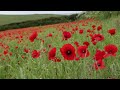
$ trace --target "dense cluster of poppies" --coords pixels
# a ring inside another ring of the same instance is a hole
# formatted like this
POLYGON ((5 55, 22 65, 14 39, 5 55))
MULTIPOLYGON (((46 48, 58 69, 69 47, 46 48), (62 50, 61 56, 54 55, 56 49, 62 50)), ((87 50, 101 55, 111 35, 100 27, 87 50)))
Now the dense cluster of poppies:
MULTIPOLYGON (((57 51, 57 49, 58 48, 54 47, 51 48, 51 45, 48 45, 48 47, 52 49, 49 50, 48 55, 48 60, 51 60, 55 62, 61 62, 62 60, 66 60, 70 61, 74 60, 77 61, 81 59, 82 58, 86 58, 90 56, 91 54, 88 48, 90 45, 90 43, 94 45, 95 45, 99 42, 101 42, 105 40, 105 36, 99 33, 95 33, 95 31, 96 31, 100 32, 102 29, 102 25, 97 25, 99 26, 93 25, 91 25, 91 28, 93 29, 87 29, 86 32, 78 26, 81 22, 82 26, 87 26, 88 22, 91 22, 92 20, 81 21, 77 23, 77 22, 61 24, 57 24, 56 26, 48 26, 48 28, 50 27, 54 27, 62 33, 62 40, 66 41, 71 38, 73 34, 78 33, 81 35, 84 34, 82 33, 87 33, 87 36, 85 37, 90 37, 91 41, 84 41, 82 45, 78 44, 80 43, 76 41, 73 42, 75 43, 67 43, 62 46, 59 49, 59 51, 57 51), (63 58, 58 58, 56 55, 57 52, 59 52, 60 52, 63 58), (66 29, 66 27, 71 28, 71 30, 70 31, 66 29), (72 26, 74 25, 75 27, 72 26)), ((104 46, 103 50, 96 49, 96 52, 93 57, 94 62, 93 66, 96 70, 100 69, 104 69, 105 67, 104 59, 110 57, 110 56, 115 57, 118 50, 117 46, 113 44, 109 44, 105 46, 104 46)), ((31 43, 34 43, 34 40, 37 39, 41 40, 44 44, 44 40, 42 39, 37 38, 39 33, 43 31, 40 29, 31 30, 28 32, 32 33, 28 36, 26 33, 26 35, 31 43)), ((27 53, 29 53, 30 51, 32 58, 39 58, 41 54, 41 51, 39 50, 33 50, 31 53, 30 50, 25 48, 24 47, 24 52, 27 53)), ((1 46, 5 48, 3 52, 4 55, 6 55, 8 54, 8 50, 9 46, 5 47, 3 46, 6 46, 2 44, 4 43, 0 43, 0 47, 1 46)), ((108 30, 108 33, 112 36, 116 34, 116 29, 114 28, 108 30)), ((19 38, 20 41, 18 43, 22 42, 23 36, 21 35, 18 36, 16 38, 19 38)), ((48 37, 53 37, 53 36, 52 32, 45 36, 48 37)), ((7 34, 5 32, 4 35, 0 34, 0 38, 1 38, 7 34)), ((9 37, 11 37, 12 33, 14 33, 15 32, 8 33, 9 37)), ((12 55, 12 52, 9 52, 10 55, 12 55)), ((43 51, 46 52, 45 48, 43 51)), ((21 34, 20 30, 19 33, 20 35, 21 34)), ((14 48, 18 48, 17 46, 14 48)), ((46 28, 45 26, 44 29, 46 28)), ((27 31, 29 30, 24 30, 27 31)))

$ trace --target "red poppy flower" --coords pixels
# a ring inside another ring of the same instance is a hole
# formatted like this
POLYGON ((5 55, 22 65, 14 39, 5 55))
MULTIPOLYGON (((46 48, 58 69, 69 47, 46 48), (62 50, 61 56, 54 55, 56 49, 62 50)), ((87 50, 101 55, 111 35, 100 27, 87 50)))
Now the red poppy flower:
POLYGON ((99 32, 102 28, 102 26, 98 26, 97 29, 99 32))
POLYGON ((71 38, 71 33, 66 31, 64 31, 63 34, 64 39, 66 40, 70 38, 71 38))
POLYGON ((16 39, 20 37, 18 36, 16 36, 16 39))
POLYGON ((49 51, 48 56, 49 60, 51 60, 55 58, 56 54, 56 48, 53 48, 49 51))
POLYGON ((42 40, 43 45, 44 44, 44 40, 42 40))
POLYGON ((76 46, 77 47, 79 47, 79 44, 76 40, 74 43, 76 46))
POLYGON ((92 24, 92 28, 95 28, 97 26, 93 25, 92 24))
POLYGON ((98 43, 96 41, 92 41, 93 45, 96 45, 98 43))
POLYGON ((49 43, 48 47, 51 48, 51 45, 49 43))
POLYGON ((9 46, 4 46, 5 49, 9 49, 9 46))
POLYGON ((96 61, 93 65, 93 66, 96 70, 100 69, 100 70, 105 68, 105 62, 104 64, 103 60, 98 60, 100 61, 96 61))
POLYGON ((108 33, 112 35, 114 35, 116 33, 116 29, 114 28, 109 30, 108 29, 108 33))
POLYGON ((99 41, 103 41, 104 40, 104 36, 100 34, 95 34, 91 36, 91 39, 93 40, 91 40, 94 45, 97 45, 95 44, 99 41))
POLYGON ((75 52, 75 48, 70 44, 65 44, 65 46, 64 44, 62 48, 60 48, 60 51, 65 60, 74 60, 76 55, 75 52))
POLYGON ((8 54, 8 50, 4 50, 3 54, 4 52, 4 55, 8 54))
POLYGON ((88 57, 90 54, 88 50, 87 51, 87 46, 86 45, 84 46, 79 46, 77 51, 79 56, 82 58, 88 57))
POLYGON ((79 30, 79 34, 83 34, 83 30, 81 30, 83 29, 79 30))
POLYGON ((89 29, 86 31, 90 33, 92 31, 89 29))
POLYGON ((40 55, 40 51, 34 50, 32 52, 32 57, 34 58, 38 58, 40 55))
POLYGON ((29 40, 32 42, 34 42, 34 39, 38 36, 37 32, 34 32, 30 35, 29 40))
POLYGON ((61 62, 61 59, 60 59, 56 57, 53 59, 52 60, 52 61, 57 62, 61 62))
POLYGON ((48 33, 48 37, 52 37, 52 36, 51 32, 49 35, 48 33))
POLYGON ((20 36, 21 40, 23 37, 24 36, 20 36))
POLYGON ((94 58, 97 62, 99 60, 103 60, 104 59, 105 51, 102 51, 97 49, 96 52, 95 56, 94 54, 94 58))
POLYGON ((24 55, 21 56, 24 60, 25 56, 24 55))
POLYGON ((4 36, 0 35, 0 39, 1 38, 4 36))
POLYGON ((30 52, 29 51, 29 50, 25 48, 24 51, 26 53, 30 52))
POLYGON ((104 36, 100 34, 94 34, 92 37, 92 41, 96 40, 94 41, 100 41, 104 40, 104 36))
POLYGON ((89 42, 88 43, 87 41, 82 44, 85 45, 88 47, 90 45, 89 42))
POLYGON ((84 22, 82 25, 83 26, 85 26, 84 22))
POLYGON ((72 30, 73 31, 75 31, 74 27, 72 30))
POLYGON ((77 32, 78 28, 78 27, 76 27, 75 29, 77 32))
POLYGON ((89 34, 90 37, 93 37, 93 34, 89 34))
POLYGON ((18 46, 14 47, 17 49, 18 49, 18 46))
POLYGON ((116 56, 116 54, 118 50, 118 49, 115 45, 111 44, 107 45, 104 47, 104 50, 108 53, 104 56, 106 57, 111 56, 116 56))
POLYGON ((12 52, 10 52, 9 55, 12 56, 12 52))

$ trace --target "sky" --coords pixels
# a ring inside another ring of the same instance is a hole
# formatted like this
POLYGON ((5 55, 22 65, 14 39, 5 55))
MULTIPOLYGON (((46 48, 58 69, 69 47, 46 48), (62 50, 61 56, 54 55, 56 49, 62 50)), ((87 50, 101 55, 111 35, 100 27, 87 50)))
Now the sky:
POLYGON ((33 14, 58 14, 67 15, 79 13, 84 12, 82 11, 0 11, 0 14, 11 15, 20 15, 33 14))

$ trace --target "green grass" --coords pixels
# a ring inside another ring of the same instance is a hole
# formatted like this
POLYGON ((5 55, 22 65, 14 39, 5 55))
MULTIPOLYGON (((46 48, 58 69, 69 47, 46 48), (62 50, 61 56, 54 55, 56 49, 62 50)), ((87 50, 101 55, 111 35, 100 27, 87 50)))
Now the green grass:
POLYGON ((48 14, 34 14, 32 15, 0 15, 0 25, 3 25, 12 23, 16 23, 30 20, 36 20, 45 18, 54 17, 58 17, 63 15, 48 14))
MULTIPOLYGON (((24 39, 22 43, 18 45, 17 42, 17 40, 12 41, 8 41, 7 39, 2 40, 1 38, 0 41, 1 42, 5 43, 10 46, 10 51, 14 52, 13 53, 13 55, 9 57, 3 56, 4 60, 3 61, 1 57, 0 66, 0 78, 3 79, 9 78, 20 79, 102 79, 113 78, 120 79, 120 56, 119 58, 120 51, 117 52, 117 56, 115 57, 110 57, 104 60, 105 62, 106 67, 105 69, 96 71, 93 67, 92 69, 93 62, 94 64, 93 55, 95 54, 96 48, 103 50, 105 45, 110 44, 115 44, 118 48, 119 50, 120 44, 119 39, 120 41, 120 35, 119 26, 116 26, 116 20, 119 20, 119 17, 115 18, 111 18, 110 20, 104 20, 102 24, 103 26, 102 32, 101 30, 100 33, 104 35, 105 39, 104 41, 97 43, 97 45, 95 47, 91 42, 88 49, 90 52, 90 56, 86 58, 82 59, 81 59, 78 61, 65 61, 62 56, 60 52, 60 48, 65 44, 70 43, 74 46, 74 41, 78 41, 80 44, 81 46, 84 41, 88 41, 90 42, 90 38, 86 38, 86 33, 84 32, 85 33, 81 35, 77 33, 75 33, 70 39, 66 41, 61 41, 62 39, 62 33, 59 31, 54 27, 43 30, 45 31, 41 33, 40 32, 38 37, 44 39, 46 43, 42 44, 40 40, 35 40, 35 42, 34 43, 30 43, 30 41, 25 38, 24 39), (62 60, 61 62, 56 63, 48 60, 48 51, 51 49, 48 49, 48 44, 51 44, 52 46, 57 48, 57 51, 56 56, 62 60), (31 57, 31 53, 26 54, 24 53, 23 52, 24 47, 27 48, 31 48, 29 49, 34 50, 35 49, 40 50, 46 47, 47 53, 45 53, 41 52, 40 58, 36 59, 34 59, 31 57), (116 35, 112 36, 110 36, 107 32, 107 30, 113 28, 117 28, 117 32, 116 35), (53 33, 53 35, 54 36, 50 38, 46 38, 46 35, 50 33, 53 33), (21 55, 24 55, 28 58, 26 59, 21 58, 21 55), (14 47, 17 45, 19 48, 16 50, 14 47), (8 62, 9 58, 12 61, 8 62), (59 35, 56 37, 54 37, 55 35, 59 35), (25 45, 28 44, 28 46, 25 45), (20 62, 20 64, 17 63, 20 62), (17 53, 18 55, 15 54, 17 53)), ((87 30, 86 28, 91 28, 89 23, 89 25, 84 29, 87 30)), ((84 27, 80 25, 79 27, 83 28, 84 27)))

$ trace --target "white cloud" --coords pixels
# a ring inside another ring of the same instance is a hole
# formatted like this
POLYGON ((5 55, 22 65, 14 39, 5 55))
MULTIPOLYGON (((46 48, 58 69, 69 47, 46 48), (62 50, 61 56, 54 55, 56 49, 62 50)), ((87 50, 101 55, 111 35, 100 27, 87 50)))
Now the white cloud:
POLYGON ((67 15, 71 14, 80 13, 84 11, 0 11, 0 14, 13 15, 20 15, 33 14, 60 14, 67 15))

